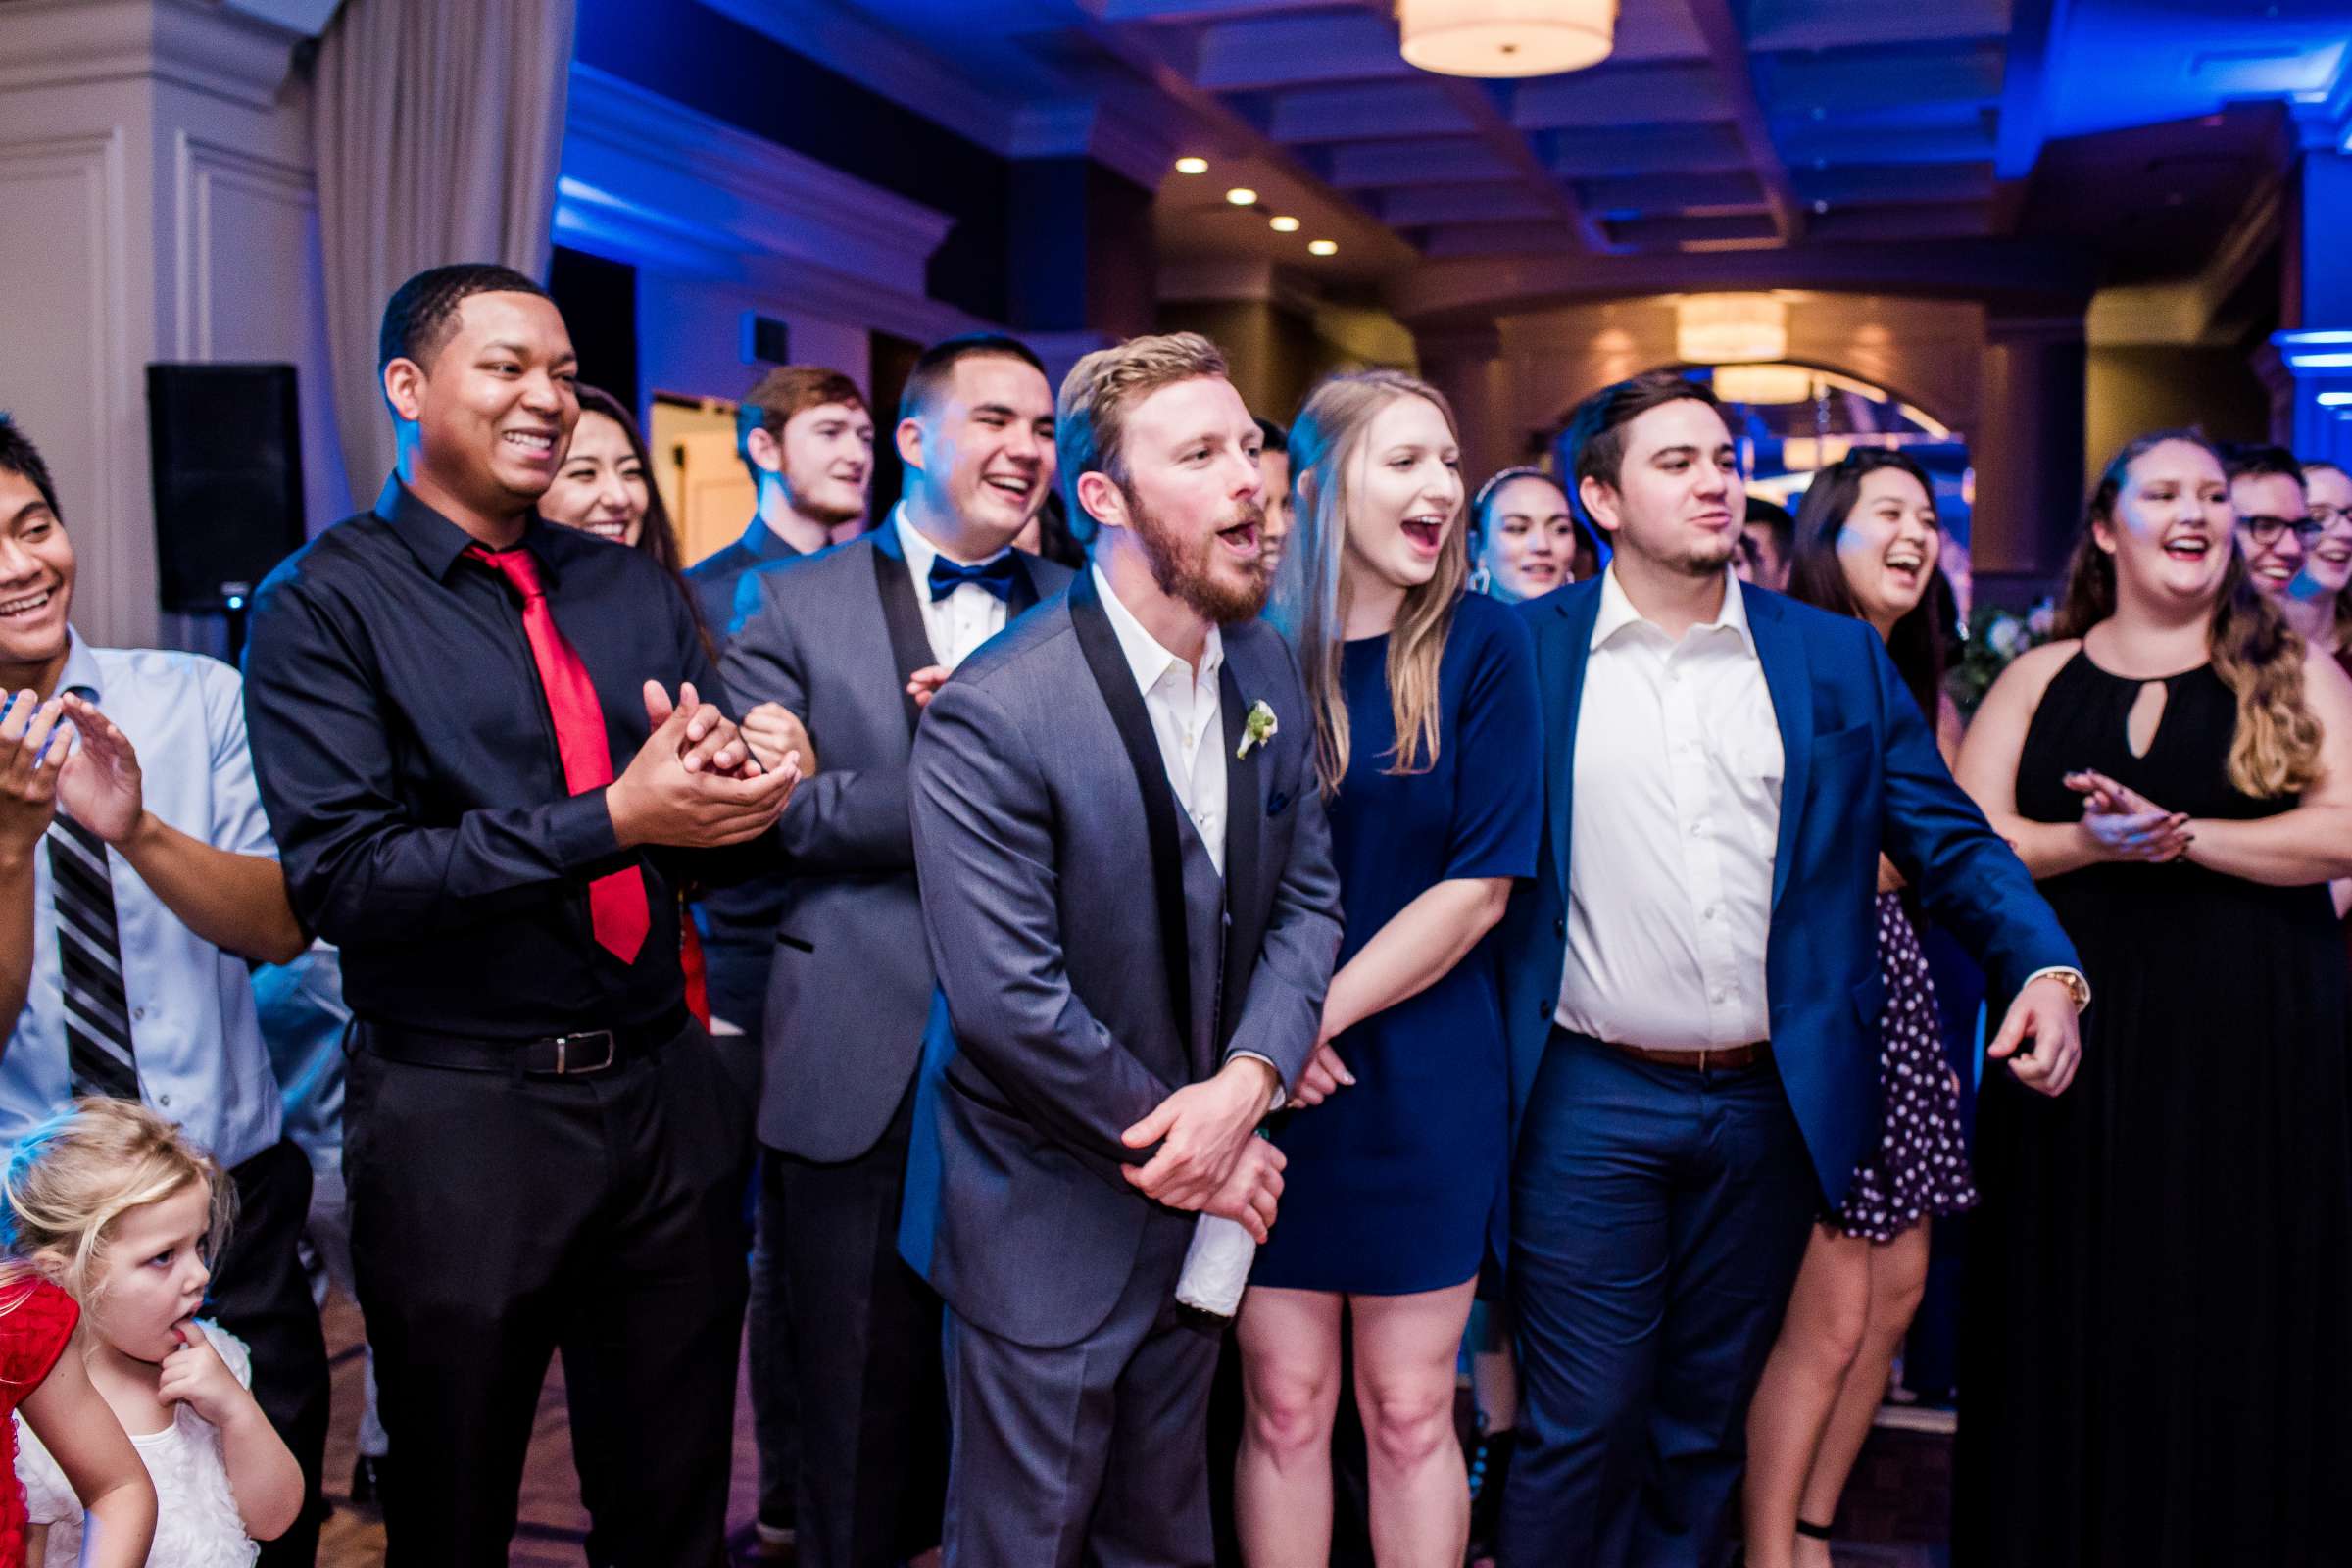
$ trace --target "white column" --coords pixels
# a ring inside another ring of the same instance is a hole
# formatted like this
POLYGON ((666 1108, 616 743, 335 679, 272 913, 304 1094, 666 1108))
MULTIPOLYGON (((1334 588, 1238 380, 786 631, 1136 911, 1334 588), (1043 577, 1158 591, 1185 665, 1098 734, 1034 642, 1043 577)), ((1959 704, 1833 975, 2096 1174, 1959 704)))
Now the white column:
POLYGON ((18 0, 0 7, 0 298, 7 306, 0 345, 0 400, 48 458, 79 561, 74 620, 94 641, 133 645, 156 642, 160 624, 144 371, 151 362, 258 361, 295 364, 299 372, 308 514, 314 531, 349 511, 327 393, 306 93, 289 75, 299 30, 194 0, 18 0))

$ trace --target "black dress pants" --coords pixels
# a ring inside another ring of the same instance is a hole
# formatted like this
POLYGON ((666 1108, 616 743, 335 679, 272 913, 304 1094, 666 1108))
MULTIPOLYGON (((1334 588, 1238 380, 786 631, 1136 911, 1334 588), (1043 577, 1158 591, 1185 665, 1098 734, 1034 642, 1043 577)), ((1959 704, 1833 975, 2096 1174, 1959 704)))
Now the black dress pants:
POLYGON ((313 1176, 311 1165, 298 1147, 287 1140, 261 1152, 226 1172, 239 1205, 226 1245, 216 1258, 207 1310, 250 1348, 254 1397, 301 1466, 305 1485, 304 1509, 293 1526, 261 1549, 260 1568, 312 1568, 325 1508, 320 1488, 329 1419, 329 1372, 319 1315, 296 1250, 308 1217, 313 1176))
POLYGON ((591 1523, 586 1556, 593 1568, 720 1568, 730 1468, 734 1384, 746 1285, 741 1210, 751 1102, 703 1029, 693 1024, 657 1052, 597 1074, 542 1077, 398 1063, 372 1052, 361 1026, 347 1083, 347 1164, 357 1283, 378 1367, 382 1418, 399 1460, 385 1502, 389 1568, 491 1568, 507 1563, 533 1417, 552 1353, 563 1354, 576 1466, 591 1523))
POLYGON ((947 1476, 947 1399, 941 1362, 940 1300, 898 1253, 897 1239, 914 1097, 910 1088, 877 1146, 853 1160, 821 1164, 764 1150, 762 1202, 788 1218, 781 1241, 791 1311, 791 1348, 801 1420, 817 1441, 802 1446, 797 1539, 801 1568, 888 1568, 940 1544, 947 1476))

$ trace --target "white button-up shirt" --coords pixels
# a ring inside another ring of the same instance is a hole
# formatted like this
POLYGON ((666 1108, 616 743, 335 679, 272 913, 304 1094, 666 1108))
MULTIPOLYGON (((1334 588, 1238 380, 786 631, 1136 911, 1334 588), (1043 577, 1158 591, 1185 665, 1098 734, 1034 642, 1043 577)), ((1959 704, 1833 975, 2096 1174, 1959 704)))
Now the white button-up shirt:
POLYGON ((1728 572, 1722 612, 1676 641, 1635 610, 1611 569, 1605 574, 1587 665, 1575 748, 1568 943, 1556 1020, 1564 1028, 1615 1043, 1658 1049, 1718 1049, 1769 1038, 1766 955, 1786 757, 1739 581, 1728 572))
POLYGON ((1224 869, 1227 806, 1226 772, 1221 755, 1222 731, 1219 681, 1223 653, 1220 630, 1210 627, 1198 669, 1162 647, 1124 606, 1099 566, 1089 566, 1108 618, 1146 704, 1171 787, 1199 833, 1220 877, 1224 869))
POLYGON ((893 508, 892 524, 913 581, 917 603, 922 610, 928 640, 937 662, 951 669, 1006 626, 1008 604, 976 583, 963 583, 944 598, 933 602, 929 579, 933 562, 943 553, 907 519, 903 503, 893 508))

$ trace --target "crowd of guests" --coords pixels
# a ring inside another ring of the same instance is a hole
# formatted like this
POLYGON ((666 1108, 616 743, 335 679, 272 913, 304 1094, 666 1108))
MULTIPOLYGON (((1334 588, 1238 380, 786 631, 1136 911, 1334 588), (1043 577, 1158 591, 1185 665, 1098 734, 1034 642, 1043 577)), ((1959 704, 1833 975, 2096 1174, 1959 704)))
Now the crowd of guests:
POLYGON ((394 1568, 505 1562, 542 1380, 561 1354, 593 1564, 1057 1564, 1588 1563, 1824 1568, 1835 1517, 1927 1279, 1930 1221, 1973 1208, 1953 1536, 1964 1564, 2321 1563, 2338 1557, 2333 1501, 2352 1463, 2352 1121, 2343 916, 2352 881, 2352 475, 2163 430, 2117 453, 2089 499, 2050 642, 2015 660, 1965 724, 1943 681, 1952 637, 1935 483, 1900 450, 1861 447, 1816 475, 1791 514, 1746 493, 1731 423, 1703 382, 1660 371, 1600 391, 1575 414, 1565 472, 1514 466, 1469 486, 1444 395, 1394 370, 1331 375, 1284 426, 1245 408, 1205 339, 1149 337, 1087 357, 1057 390, 1018 339, 973 334, 922 354, 887 431, 846 375, 788 366, 748 389, 738 433, 758 503, 741 540, 688 564, 631 410, 579 379, 562 315, 528 277, 466 266, 412 278, 386 307, 379 368, 400 461, 372 509, 327 529, 258 591, 244 666, 79 638, 68 514, 29 433, 0 418, 0 1563, 309 1564, 317 1555, 328 1389, 318 1304, 331 1282, 363 1306, 370 1360, 356 1496, 381 1504, 394 1568), (1954 1059, 1921 935, 1941 929, 1988 980, 1984 1049, 1954 1059), (760 1485, 753 1533, 722 1540, 745 1319, 760 1485), (1229 1235, 1255 1255, 1223 1300, 1200 1258, 1229 1235), (868 495, 878 437, 904 462, 898 497, 868 495), (1465 1452, 1454 1404, 1468 1363, 1481 1421, 1465 1452))

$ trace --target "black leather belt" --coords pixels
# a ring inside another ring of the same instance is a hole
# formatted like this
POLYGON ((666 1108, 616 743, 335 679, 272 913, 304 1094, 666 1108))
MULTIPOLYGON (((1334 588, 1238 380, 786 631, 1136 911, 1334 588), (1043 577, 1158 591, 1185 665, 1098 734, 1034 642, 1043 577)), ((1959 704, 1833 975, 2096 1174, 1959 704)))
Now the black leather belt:
POLYGON ((404 1025, 367 1022, 355 1034, 360 1048, 390 1061, 457 1070, 556 1077, 587 1076, 609 1071, 654 1054, 685 1031, 691 1016, 682 1004, 643 1024, 521 1040, 506 1040, 447 1033, 404 1025))

